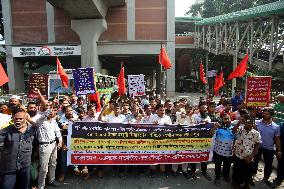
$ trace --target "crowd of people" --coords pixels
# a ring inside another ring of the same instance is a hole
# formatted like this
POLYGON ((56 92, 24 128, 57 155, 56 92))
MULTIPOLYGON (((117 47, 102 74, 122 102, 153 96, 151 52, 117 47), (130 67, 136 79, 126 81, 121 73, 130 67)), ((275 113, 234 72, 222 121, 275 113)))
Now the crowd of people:
MULTIPOLYGON (((217 104, 212 97, 200 98, 198 105, 194 106, 184 98, 176 100, 165 99, 165 102, 157 95, 138 97, 118 96, 118 92, 114 92, 109 100, 102 96, 100 103, 86 98, 78 97, 74 94, 65 96, 61 99, 55 98, 46 101, 37 89, 33 92, 39 96, 38 101, 31 101, 25 106, 21 104, 19 96, 11 96, 8 104, 1 104, 0 113, 13 115, 11 121, 4 125, 0 126, 0 184, 2 189, 26 189, 32 187, 41 189, 45 187, 47 176, 49 185, 57 187, 65 180, 68 170, 72 170, 75 175, 81 175, 84 179, 88 179, 92 171, 96 171, 99 178, 104 177, 104 166, 67 166, 67 144, 68 126, 77 120, 86 121, 97 121, 115 123, 138 123, 166 125, 191 125, 214 122, 214 127, 210 130, 215 135, 213 154, 213 161, 215 165, 215 179, 211 178, 207 171, 207 162, 200 162, 201 174, 209 181, 214 180, 215 186, 221 186, 222 182, 232 183, 232 187, 237 188, 243 187, 248 188, 255 185, 253 179, 258 170, 258 165, 262 156, 264 161, 263 181, 270 187, 279 187, 284 179, 284 157, 282 153, 284 149, 284 127, 280 122, 276 124, 273 119, 275 112, 271 107, 257 109, 246 106, 241 90, 236 92, 233 98, 228 98, 226 94, 222 95, 220 100, 217 104), (278 158, 277 178, 271 182, 270 177, 273 169, 272 165, 274 156, 278 158), (102 108, 98 111, 99 103, 102 108)), ((137 166, 140 173, 147 174, 154 178, 159 171, 166 176, 182 173, 186 179, 196 179, 197 163, 184 163, 184 164, 137 166)), ((113 173, 122 177, 133 172, 133 166, 112 166, 113 173)), ((274 107, 283 107, 284 101, 284 95, 278 95, 279 103, 274 107)))

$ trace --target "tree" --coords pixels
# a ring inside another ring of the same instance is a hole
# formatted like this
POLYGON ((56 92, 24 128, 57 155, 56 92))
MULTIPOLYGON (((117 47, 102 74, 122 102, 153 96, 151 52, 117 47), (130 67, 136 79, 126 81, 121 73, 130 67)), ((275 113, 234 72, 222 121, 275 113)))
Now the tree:
POLYGON ((186 13, 186 15, 188 15, 197 16, 199 12, 202 18, 207 18, 216 16, 233 12, 242 10, 261 5, 278 1, 279 0, 204 0, 203 2, 195 4, 192 5, 186 13))

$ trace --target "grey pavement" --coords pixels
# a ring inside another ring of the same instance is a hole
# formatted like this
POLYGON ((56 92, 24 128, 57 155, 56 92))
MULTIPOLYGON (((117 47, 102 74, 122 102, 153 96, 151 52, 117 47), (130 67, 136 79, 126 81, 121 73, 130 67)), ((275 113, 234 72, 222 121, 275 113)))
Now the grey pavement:
MULTIPOLYGON (((143 175, 133 174, 129 175, 125 178, 121 178, 118 176, 113 176, 110 169, 109 171, 105 170, 103 178, 98 178, 96 175, 92 174, 88 180, 84 180, 79 176, 75 176, 71 173, 68 174, 66 180, 61 184, 60 189, 228 189, 233 187, 224 181, 221 181, 221 186, 219 187, 215 186, 213 180, 210 182, 205 179, 199 172, 197 174, 198 180, 188 180, 181 174, 177 176, 171 175, 167 177, 159 174, 157 174, 155 178, 151 178, 148 174, 143 175)), ((269 189, 261 180, 263 176, 263 172, 258 172, 255 178, 255 189, 269 189)), ((212 178, 214 178, 214 164, 208 164, 208 171, 212 178)), ((273 172, 270 180, 275 179, 275 172, 273 172)), ((284 183, 278 188, 284 188, 284 183)), ((52 189, 52 187, 48 186, 47 189, 52 189)), ((263 169, 262 164, 259 169, 263 169)))

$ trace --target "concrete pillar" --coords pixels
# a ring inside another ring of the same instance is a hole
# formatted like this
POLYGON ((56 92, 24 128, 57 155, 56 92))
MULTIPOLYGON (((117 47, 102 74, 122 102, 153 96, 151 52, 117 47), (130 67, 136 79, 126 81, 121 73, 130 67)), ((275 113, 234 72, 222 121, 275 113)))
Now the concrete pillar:
POLYGON ((9 88, 9 93, 12 94, 21 93, 25 92, 24 75, 24 64, 18 60, 12 57, 12 47, 10 46, 6 46, 6 53, 7 71, 9 79, 9 84, 8 82, 9 88))
POLYGON ((174 96, 175 92, 175 47, 175 1, 171 0, 167 0, 167 52, 172 64, 172 66, 171 68, 167 70, 166 77, 166 92, 168 97, 174 96))
POLYGON ((85 19, 81 20, 72 20, 71 23, 71 28, 80 36, 81 44, 81 66, 84 67, 94 67, 96 72, 101 72, 101 64, 98 57, 97 44, 97 42, 100 36, 107 28, 107 24, 105 20, 106 19, 85 19))
POLYGON ((8 84, 9 88, 9 93, 14 93, 12 94, 24 92, 24 67, 23 63, 18 61, 14 58, 13 57, 12 53, 13 39, 12 20, 11 11, 11 1, 1 0, 2 8, 3 19, 4 31, 5 44, 6 54, 7 72, 9 79, 10 80, 8 84))

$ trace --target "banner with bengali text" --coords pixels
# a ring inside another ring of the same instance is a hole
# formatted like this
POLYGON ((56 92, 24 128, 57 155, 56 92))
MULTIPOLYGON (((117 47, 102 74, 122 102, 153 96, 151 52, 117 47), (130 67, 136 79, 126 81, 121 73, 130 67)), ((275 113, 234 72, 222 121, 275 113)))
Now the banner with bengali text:
POLYGON ((212 139, 213 135, 210 131, 213 126, 213 123, 195 125, 193 126, 167 125, 168 126, 149 124, 123 124, 113 123, 91 122, 83 122, 79 121, 69 125, 68 132, 68 139, 67 143, 68 147, 68 165, 143 165, 164 164, 181 163, 202 162, 211 160, 212 152, 212 139))
POLYGON ((246 103, 248 107, 264 107, 269 106, 270 98, 271 86, 271 82, 272 78, 269 76, 255 76, 253 77, 249 77, 247 78, 246 103))

